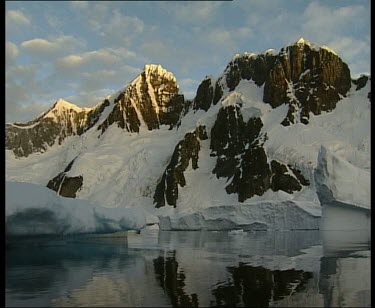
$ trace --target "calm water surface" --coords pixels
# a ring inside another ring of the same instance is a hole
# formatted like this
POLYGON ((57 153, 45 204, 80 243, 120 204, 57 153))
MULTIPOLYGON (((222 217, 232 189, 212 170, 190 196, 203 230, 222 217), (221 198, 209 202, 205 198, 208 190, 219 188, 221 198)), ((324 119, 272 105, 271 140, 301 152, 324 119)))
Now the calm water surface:
POLYGON ((371 307, 370 268, 370 240, 368 235, 346 232, 295 231, 281 232, 178 232, 146 230, 139 234, 129 234, 127 241, 102 244, 73 243, 62 246, 8 248, 6 252, 6 306, 76 306, 120 306, 124 307, 149 306, 187 306, 198 307, 202 306, 291 307, 313 306, 328 307, 371 307))

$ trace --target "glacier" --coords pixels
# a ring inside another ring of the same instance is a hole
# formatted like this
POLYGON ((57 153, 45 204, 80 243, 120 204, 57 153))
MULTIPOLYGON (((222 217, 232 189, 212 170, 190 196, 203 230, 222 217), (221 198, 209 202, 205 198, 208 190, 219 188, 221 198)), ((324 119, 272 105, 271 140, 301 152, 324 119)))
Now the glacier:
POLYGON ((245 231, 286 230, 318 230, 321 216, 320 208, 311 202, 294 202, 290 200, 285 201, 261 201, 247 204, 235 205, 226 205, 209 207, 199 211, 190 214, 186 213, 182 213, 172 216, 159 216, 159 225, 161 230, 231 230, 240 229, 245 231))
POLYGON ((333 154, 323 146, 322 146, 319 152, 318 159, 318 165, 314 173, 318 196, 322 206, 322 213, 321 230, 366 230, 370 233, 371 225, 371 208, 370 197, 371 193, 370 180, 370 172, 355 166, 333 154))

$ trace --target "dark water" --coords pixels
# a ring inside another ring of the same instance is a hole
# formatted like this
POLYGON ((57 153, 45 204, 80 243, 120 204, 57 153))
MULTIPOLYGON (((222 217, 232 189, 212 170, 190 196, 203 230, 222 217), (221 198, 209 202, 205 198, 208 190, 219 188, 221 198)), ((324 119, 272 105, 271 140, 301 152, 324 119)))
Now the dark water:
POLYGON ((256 307, 301 307, 305 306, 336 307, 354 306, 371 307, 370 294, 370 246, 369 237, 362 234, 346 233, 336 233, 322 234, 318 231, 260 232, 245 233, 217 232, 171 232, 145 229, 141 234, 129 234, 127 242, 89 243, 73 243, 61 246, 35 247, 31 246, 8 248, 6 252, 6 306, 91 306, 118 306, 127 307, 146 306, 233 307, 237 306, 256 307))

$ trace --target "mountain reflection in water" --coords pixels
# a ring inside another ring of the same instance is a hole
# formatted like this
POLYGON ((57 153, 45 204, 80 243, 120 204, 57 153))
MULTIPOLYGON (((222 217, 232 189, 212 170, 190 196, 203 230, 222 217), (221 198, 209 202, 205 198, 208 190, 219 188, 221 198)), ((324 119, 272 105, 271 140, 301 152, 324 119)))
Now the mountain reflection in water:
POLYGON ((127 245, 111 244, 68 244, 64 246, 36 247, 17 247, 6 250, 6 306, 113 306, 132 307, 137 306, 210 307, 292 307, 311 306, 326 307, 347 306, 370 307, 370 239, 339 234, 324 236, 318 231, 264 232, 241 233, 229 232, 161 232, 157 230, 145 230, 139 234, 129 234, 127 245))

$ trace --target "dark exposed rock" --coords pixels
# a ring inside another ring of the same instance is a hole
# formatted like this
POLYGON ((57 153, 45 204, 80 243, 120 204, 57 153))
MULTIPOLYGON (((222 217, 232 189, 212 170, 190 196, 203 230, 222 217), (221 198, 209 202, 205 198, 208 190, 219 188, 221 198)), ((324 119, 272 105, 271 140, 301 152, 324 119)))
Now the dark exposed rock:
POLYGON ((16 157, 26 157, 31 154, 35 152, 44 152, 47 150, 48 146, 52 146, 54 144, 57 137, 60 133, 60 126, 51 119, 45 119, 42 123, 35 126, 31 128, 19 128, 11 124, 6 124, 6 149, 12 150, 16 157))
POLYGON ((76 193, 82 188, 83 180, 83 176, 69 177, 65 174, 72 169, 71 168, 75 160, 74 158, 68 165, 65 169, 64 172, 59 173, 58 175, 48 182, 47 187, 52 190, 56 191, 57 194, 60 195, 64 197, 74 198, 76 197, 76 193))
POLYGON ((186 111, 186 107, 184 97, 182 94, 176 94, 167 102, 165 107, 167 110, 167 112, 161 112, 159 113, 159 117, 160 125, 170 125, 170 129, 171 129, 178 124, 177 123, 181 120, 181 117, 182 113, 186 111))
POLYGON ((217 160, 216 165, 213 171, 217 177, 226 177, 230 182, 225 189, 229 193, 237 193, 239 202, 243 202, 247 199, 255 195, 262 195, 270 188, 275 191, 282 190, 288 193, 292 193, 301 189, 301 185, 299 179, 287 174, 287 167, 276 161, 272 161, 270 167, 263 145, 267 138, 261 131, 263 124, 260 118, 254 117, 249 119, 247 123, 243 122, 240 106, 228 106, 219 110, 217 118, 211 132, 211 156, 216 156, 217 160))
POLYGON ((263 125, 260 118, 250 118, 248 123, 244 123, 239 106, 229 106, 220 110, 216 121, 211 131, 211 146, 212 151, 211 155, 217 156, 217 162, 213 171, 218 177, 225 177, 229 180, 232 179, 226 189, 227 193, 238 193, 238 200, 242 202, 256 194, 261 195, 269 188, 269 177, 271 176, 266 155, 260 144, 261 139, 260 132, 263 125))
POLYGON ((160 125, 168 125, 172 128, 179 122, 182 110, 184 109, 184 96, 178 93, 179 89, 176 80, 173 75, 157 65, 146 65, 144 71, 131 83, 127 87, 115 100, 115 106, 107 118, 98 128, 104 133, 109 126, 115 123, 120 127, 130 132, 139 132, 139 128, 141 124, 142 119, 149 130, 158 129, 160 125), (140 120, 139 116, 143 117, 140 120))
MULTIPOLYGON (((324 48, 315 49, 306 43, 298 43, 282 49, 277 58, 274 65, 269 72, 265 83, 264 92, 264 101, 270 104, 274 108, 294 99, 290 92, 288 94, 288 88, 293 86, 295 98, 298 100, 301 111, 301 122, 307 125, 309 117, 309 112, 319 115, 323 111, 332 111, 341 97, 346 95, 351 86, 350 72, 348 66, 336 55, 330 51, 324 48)), ((295 110, 296 104, 289 104, 290 108, 294 109, 288 113, 287 120, 283 121, 282 125, 288 125, 295 122, 291 115, 295 110)))
POLYGON ((193 170, 198 169, 198 156, 200 148, 200 141, 207 139, 207 134, 204 126, 198 126, 194 132, 188 133, 185 136, 177 145, 172 155, 170 162, 157 185, 154 196, 154 203, 157 208, 165 206, 165 200, 168 205, 176 207, 178 196, 178 186, 183 187, 187 184, 184 176, 184 172, 189 165, 191 160, 193 170))
POLYGON ((257 56, 253 55, 245 54, 236 56, 228 65, 225 71, 226 81, 229 91, 233 91, 239 83, 241 79, 252 80, 260 87, 265 81, 267 76, 267 72, 269 71, 274 60, 274 56, 270 55, 259 55, 257 56))
POLYGON ((213 100, 214 91, 213 86, 211 82, 211 78, 206 78, 208 79, 203 80, 201 84, 199 86, 197 90, 196 96, 194 100, 194 104, 193 106, 194 110, 202 109, 206 111, 209 109, 213 100))
POLYGON ((74 177, 65 177, 61 185, 60 192, 59 190, 59 195, 60 195, 64 197, 75 198, 78 190, 81 189, 83 182, 83 177, 81 176, 78 176, 74 177))
POLYGON ((140 121, 139 120, 136 111, 133 106, 129 97, 124 94, 126 93, 121 93, 114 101, 114 107, 111 112, 103 123, 98 126, 98 130, 101 130, 103 134, 107 128, 114 123, 118 123, 116 124, 123 129, 126 128, 127 131, 132 132, 139 132, 140 121))
POLYGON ((37 152, 45 152, 47 148, 55 144, 56 139, 60 145, 66 137, 74 135, 81 135, 96 124, 105 108, 110 105, 108 99, 96 107, 86 111, 82 109, 82 111, 78 111, 67 106, 59 100, 46 112, 36 119, 26 123, 6 124, 6 148, 13 151, 16 157, 26 157, 31 154, 37 152))
POLYGON ((222 86, 220 82, 220 79, 216 81, 215 89, 214 91, 213 104, 216 105, 220 99, 221 99, 223 95, 223 91, 222 86))
MULTIPOLYGON (((211 104, 212 90, 213 94, 212 102, 214 106, 223 96, 223 84, 227 86, 229 91, 233 91, 242 79, 253 80, 256 85, 260 86, 264 85, 263 101, 275 108, 283 104, 289 104, 289 110, 286 117, 281 124, 287 126, 299 121, 304 124, 309 123, 310 112, 318 116, 323 111, 332 111, 340 99, 347 94, 351 86, 350 72, 348 67, 335 53, 324 47, 319 48, 302 39, 296 43, 285 47, 278 53, 267 52, 258 55, 245 53, 240 55, 236 55, 226 68, 223 76, 218 79, 214 88, 208 79, 204 80, 197 91, 196 108, 207 110, 211 104)), ((359 89, 365 81, 365 76, 357 82, 359 89)))
POLYGON ((362 75, 357 79, 353 79, 352 81, 356 86, 356 91, 357 91, 365 87, 369 79, 370 78, 366 75, 362 75))
POLYGON ((268 103, 274 108, 275 108, 289 101, 287 96, 288 92, 288 86, 287 77, 285 74, 283 66, 279 60, 276 60, 274 66, 270 70, 268 74, 264 88, 264 95, 263 100, 268 103))
POLYGON ((288 172, 288 171, 286 166, 272 159, 271 164, 271 169, 272 173, 271 182, 271 189, 274 191, 282 190, 288 193, 293 193, 293 191, 297 191, 301 190, 302 187, 296 178, 286 173, 288 172))
POLYGON ((309 186, 310 184, 309 180, 308 180, 303 176, 302 172, 295 167, 288 165, 289 168, 293 173, 300 183, 301 184, 305 186, 309 186))

